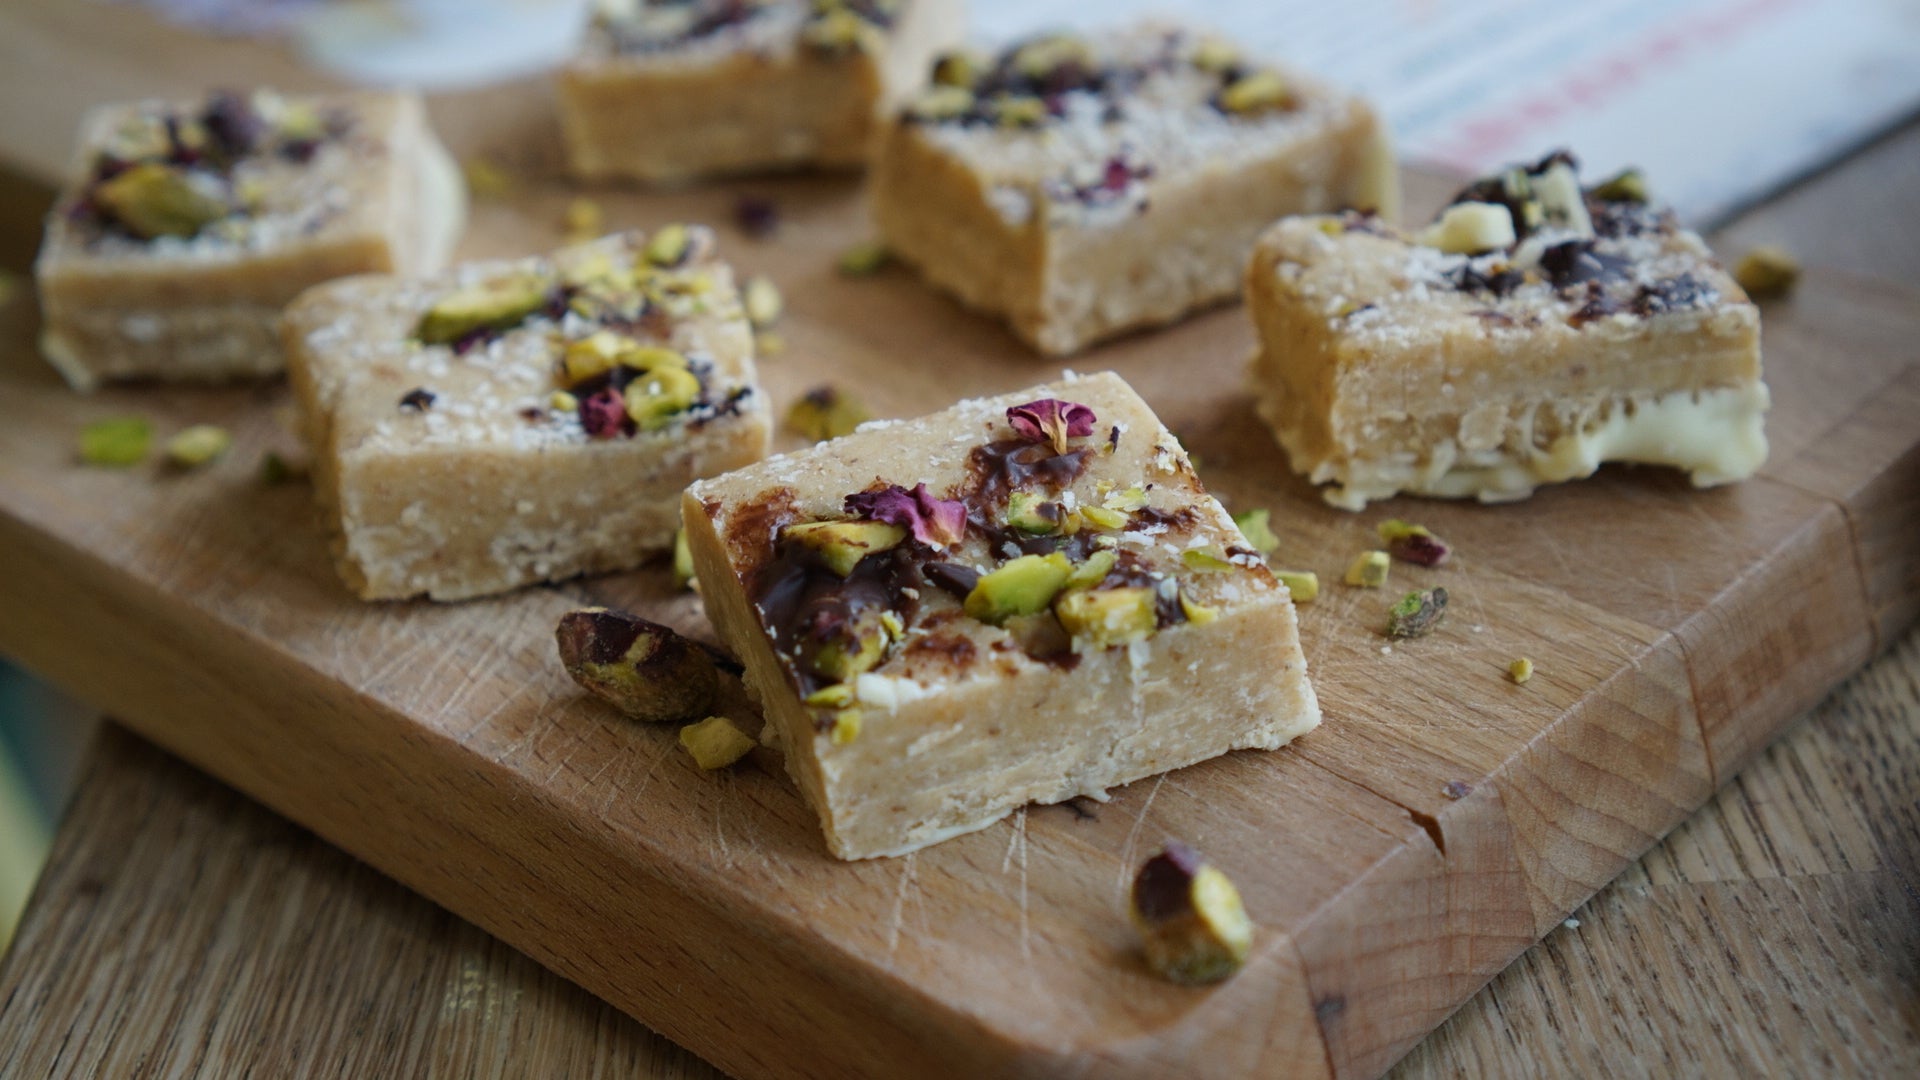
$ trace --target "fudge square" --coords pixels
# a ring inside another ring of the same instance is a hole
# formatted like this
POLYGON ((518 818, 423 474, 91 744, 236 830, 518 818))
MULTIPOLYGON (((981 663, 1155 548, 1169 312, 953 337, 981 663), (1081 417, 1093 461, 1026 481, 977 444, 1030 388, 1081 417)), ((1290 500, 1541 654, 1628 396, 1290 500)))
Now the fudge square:
POLYGON ((669 183, 708 175, 807 166, 864 167, 879 123, 920 81, 933 52, 958 42, 964 32, 961 0, 602 0, 581 55, 559 72, 557 87, 563 131, 574 173, 587 180, 622 179, 669 183))
POLYGON ((819 814, 831 852, 847 859, 901 854, 990 824, 1025 803, 1106 797, 1106 789, 1242 748, 1277 748, 1319 723, 1289 594, 1198 480, 1182 447, 1121 378, 1103 373, 959 405, 916 421, 870 423, 851 435, 690 486, 683 503, 687 534, 709 617, 739 658, 794 779, 819 814))
POLYGON ((366 275, 318 286, 289 307, 284 326, 290 374, 313 456, 316 493, 329 519, 340 576, 363 598, 462 599, 571 575, 629 567, 673 545, 681 490, 692 480, 753 462, 766 452, 770 429, 766 397, 756 383, 751 332, 727 265, 717 260, 710 229, 673 224, 648 237, 634 231, 563 249, 548 258, 470 263, 425 280, 366 275))
POLYGON ((98 109, 82 125, 80 182, 62 194, 49 218, 36 272, 44 314, 43 353, 77 390, 123 376, 202 381, 275 373, 283 368, 277 321, 282 308, 310 285, 362 272, 427 273, 443 267, 465 221, 465 190, 456 168, 428 127, 420 99, 407 93, 357 93, 298 98, 258 91, 245 95, 218 92, 194 106, 149 102, 98 109))
POLYGON ((1646 180, 1634 170, 1583 190, 1572 157, 1562 152, 1472 184, 1425 230, 1410 236, 1364 214, 1281 221, 1262 239, 1248 269, 1248 305, 1260 338, 1250 375, 1257 404, 1297 471, 1324 485, 1326 501, 1352 510, 1401 492, 1493 502, 1525 498, 1540 484, 1585 477, 1607 461, 1668 465, 1688 471, 1696 487, 1750 477, 1766 459, 1767 386, 1762 382, 1758 310, 1696 235, 1648 200, 1646 180))
POLYGON ((1282 214, 1356 208, 1397 213, 1397 178, 1383 128, 1366 103, 1289 72, 1245 58, 1219 39, 1148 23, 1086 38, 1051 36, 1027 41, 990 58, 951 53, 937 61, 931 85, 889 124, 876 161, 872 202, 879 230, 890 250, 969 306, 1005 318, 1019 336, 1044 353, 1065 354, 1127 329, 1171 322, 1192 310, 1237 296, 1247 258, 1260 231, 1282 214))

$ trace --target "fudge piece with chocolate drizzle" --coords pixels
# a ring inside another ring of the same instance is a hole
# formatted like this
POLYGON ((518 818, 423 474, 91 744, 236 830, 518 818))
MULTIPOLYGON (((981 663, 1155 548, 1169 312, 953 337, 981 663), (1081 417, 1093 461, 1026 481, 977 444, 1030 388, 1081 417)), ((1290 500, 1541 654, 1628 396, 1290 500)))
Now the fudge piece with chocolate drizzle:
POLYGON ((1327 487, 1326 501, 1352 510, 1401 492, 1493 502, 1525 498, 1540 484, 1585 477, 1607 461, 1667 465, 1686 470, 1697 487, 1750 477, 1767 457, 1763 420, 1770 398, 1762 380, 1758 310, 1696 235, 1649 201, 1645 180, 1634 170, 1583 190, 1571 155, 1561 152, 1471 184, 1426 230, 1409 235, 1364 214, 1296 218, 1279 223, 1263 238, 1248 268, 1248 305, 1261 342, 1250 373, 1257 404, 1297 471, 1327 487))
POLYGON ((751 331, 727 265, 717 259, 709 229, 670 224, 649 237, 633 231, 561 250, 549 257, 464 264, 434 278, 357 277, 317 287, 288 308, 284 329, 291 378, 313 456, 315 489, 332 529, 341 577, 363 598, 461 599, 582 573, 627 568, 673 545, 680 493, 689 482, 757 460, 766 452, 770 429, 767 397, 757 386, 751 331))
POLYGON ((49 217, 36 271, 44 315, 43 352, 75 389, 87 390, 106 378, 209 380, 276 373, 284 366, 276 325, 282 308, 302 291, 324 280, 362 272, 430 273, 442 268, 465 222, 465 189, 459 173, 428 127, 421 101, 412 94, 362 93, 293 98, 258 90, 248 95, 217 93, 193 105, 150 102, 97 109, 82 123, 80 181, 61 195, 49 217))
POLYGON ((557 87, 563 131, 573 172, 586 180, 623 179, 668 183, 711 175, 809 166, 864 167, 879 123, 919 81, 933 52, 957 43, 964 32, 961 0, 601 0, 581 54, 559 73, 557 87))
POLYGON ((690 486, 683 506, 688 538, 710 619, 739 658, 797 783, 820 816, 831 852, 848 859, 900 854, 986 826, 1026 803, 1105 797, 1106 789, 1241 748, 1277 748, 1319 723, 1289 595, 1199 481, 1177 440, 1118 376, 1099 374, 960 405, 914 421, 869 423, 851 435, 690 486))
POLYGON ((1163 324, 1238 294, 1245 262, 1260 231, 1280 215, 1354 208, 1397 213, 1397 178, 1382 126, 1367 104, 1303 76, 1244 57, 1218 38, 1149 22, 1090 37, 1049 36, 1026 41, 991 57, 946 54, 934 66, 932 84, 888 127, 875 165, 873 206, 887 248, 971 307, 1006 319, 1018 335, 1044 353, 1062 355, 1131 328, 1163 324))

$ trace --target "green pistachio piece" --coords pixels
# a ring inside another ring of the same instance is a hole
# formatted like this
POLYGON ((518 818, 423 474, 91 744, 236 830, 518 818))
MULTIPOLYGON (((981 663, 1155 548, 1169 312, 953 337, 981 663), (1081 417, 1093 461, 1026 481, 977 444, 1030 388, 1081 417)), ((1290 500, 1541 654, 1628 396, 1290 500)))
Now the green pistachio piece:
POLYGON ((816 708, 839 709, 848 707, 856 703, 857 698, 854 685, 846 683, 837 683, 820 688, 803 699, 804 704, 816 708))
POLYGON ((1154 633, 1158 625, 1155 590, 1140 586, 1113 589, 1069 592, 1060 598, 1055 610, 1062 625, 1073 636, 1102 648, 1143 640, 1154 633))
POLYGON ((1142 509, 1147 505, 1147 496, 1143 487, 1138 484, 1128 488, 1115 491, 1105 497, 1102 504, 1105 508, 1128 513, 1142 509))
POLYGON ((1385 551, 1371 550, 1360 553, 1354 558, 1347 569, 1344 578, 1346 584, 1366 588, 1382 587, 1387 583, 1391 566, 1389 554, 1385 551))
POLYGON ((1592 196, 1603 201, 1643 203, 1650 202, 1650 191, 1643 174, 1639 169, 1629 168, 1591 188, 1592 196))
POLYGON ((1791 292, 1801 275, 1801 267, 1797 259, 1786 249, 1777 245, 1759 245, 1745 252, 1733 267, 1733 277, 1751 299, 1776 299, 1791 292))
POLYGON ((1529 681, 1533 675, 1535 666, 1532 660, 1526 657, 1520 657, 1512 660, 1508 667, 1508 673, 1511 680, 1517 685, 1522 685, 1529 681))
POLYGON ((550 282, 544 276, 530 272, 519 272, 456 290, 443 296, 430 307, 421 319, 417 333, 421 341, 430 345, 451 343, 476 331, 510 329, 545 306, 550 290, 550 282))
POLYGON ((194 184, 183 171, 158 162, 143 162, 94 187, 92 200, 133 235, 149 239, 161 236, 192 237, 204 227, 230 213, 227 203, 194 184))
POLYGON ((936 123, 961 117, 971 111, 977 99, 971 90, 957 86, 945 85, 936 85, 924 89, 911 100, 906 107, 907 114, 914 119, 936 123))
POLYGON ((869 241, 857 244, 843 251, 836 261, 837 270, 843 277, 867 277, 878 273, 892 257, 882 242, 869 241))
POLYGON ((965 614, 996 626, 1013 616, 1034 614, 1045 609, 1064 586, 1073 569, 1065 555, 1056 552, 1048 555, 1025 555, 1011 560, 979 579, 964 602, 965 614))
POLYGON ((1209 624, 1218 618, 1218 612, 1213 608, 1194 601, 1183 588, 1179 595, 1179 603, 1183 614, 1189 623, 1197 626, 1209 624))
POLYGON ((868 555, 889 550, 901 543, 907 535, 905 528, 887 523, 865 521, 834 521, 790 525, 781 533, 783 539, 808 548, 816 554, 826 566, 841 577, 849 575, 862 558, 868 555))
POLYGON ((182 469, 196 468, 211 462, 225 453, 232 444, 232 435, 224 429, 213 425, 194 425, 179 432, 169 439, 163 448, 170 464, 182 469))
POLYGON ((701 391, 699 379, 686 369, 663 366, 646 371, 624 388, 624 401, 627 414, 643 432, 658 430, 670 423, 673 416, 688 409, 698 401, 701 391))
POLYGON ((1095 552, 1084 562, 1075 567, 1065 584, 1064 588, 1069 591, 1092 588, 1104 580, 1117 563, 1117 554, 1111 550, 1102 550, 1095 552))
POLYGON ((758 276, 747 279, 742 291, 743 309, 751 325, 757 329, 765 329, 773 325, 780 317, 784 309, 783 298, 777 286, 769 278, 758 276))
POLYGON ((1219 38, 1209 37, 1201 41, 1196 47, 1191 59, 1195 67, 1203 71, 1216 74, 1223 74, 1241 63, 1241 55, 1238 49, 1230 43, 1219 38))
POLYGON ((970 89, 978 83, 981 75, 991 63, 988 59, 970 50, 957 50, 941 54, 935 59, 931 71, 931 82, 937 86, 965 89, 970 89))
POLYGON ((814 673, 838 683, 848 683, 857 676, 878 666, 884 658, 892 640, 883 623, 879 612, 869 609, 837 632, 834 638, 818 645, 810 658, 809 665, 814 673))
POLYGON ((868 409, 857 399, 831 385, 814 388, 792 404, 785 417, 787 428, 806 438, 821 441, 849 434, 872 416, 868 409))
POLYGON ((1029 95, 1001 94, 989 100, 988 106, 996 125, 1005 128, 1035 127, 1044 122, 1048 114, 1045 102, 1040 97, 1029 95))
POLYGON ((1019 46, 1012 59, 1012 66, 1019 74, 1030 79, 1043 79, 1064 66, 1075 65, 1091 69, 1095 64, 1090 48, 1083 40, 1069 36, 1056 34, 1038 38, 1019 46))
POLYGON ((1108 532, 1119 531, 1126 526, 1128 519, 1125 513, 1103 507, 1089 506, 1081 506, 1077 512, 1084 521, 1096 530, 1108 532))
POLYGON ((1130 916, 1141 934, 1147 966, 1172 982, 1194 985, 1218 982, 1238 972, 1252 951, 1254 927, 1232 882, 1187 845, 1171 840, 1162 852, 1139 868, 1131 893, 1130 916))
POLYGON ((1269 554, 1278 548, 1280 541, 1270 527, 1270 511, 1266 509, 1255 509, 1233 515, 1233 519, 1250 546, 1263 554, 1269 554))
POLYGON ((1317 598, 1320 590, 1317 574, 1311 571, 1299 571, 1277 570, 1275 575, 1288 589, 1294 603, 1307 603, 1317 598))
POLYGON ((1206 545, 1202 547, 1187 549, 1181 553, 1182 562, 1190 569, 1203 573, 1217 573, 1226 572, 1236 569, 1235 564, 1231 562, 1217 545, 1206 545))
POLYGON ((1014 492, 1009 499, 1006 523, 1010 528, 1033 535, 1045 535, 1057 532, 1061 526, 1062 511, 1058 503, 1052 502, 1039 494, 1027 492, 1014 492))
POLYGON ((644 252, 645 259, 655 266, 666 268, 677 267, 685 260, 692 246, 692 235, 687 225, 676 223, 664 226, 656 232, 646 245, 644 252))
POLYGON ((754 740, 725 717, 714 716, 682 728, 678 735, 679 742, 692 756, 699 768, 706 771, 716 770, 733 764, 750 752, 755 744, 754 740))
POLYGON ((107 419, 87 425, 80 433, 79 449, 81 461, 90 465, 115 466, 131 466, 144 461, 151 443, 151 426, 145 418, 134 416, 107 419))
POLYGON ((829 10, 813 18, 803 30, 803 39, 814 48, 833 53, 850 52, 879 52, 884 45, 885 39, 879 28, 850 9, 842 7, 829 10))
POLYGON ((860 710, 849 708, 840 711, 834 719, 830 737, 833 745, 846 745, 855 740, 860 733, 862 725, 862 715, 860 710))
POLYGON ((1258 71, 1240 77, 1222 90, 1218 101, 1224 111, 1240 116, 1252 115, 1286 107, 1292 98, 1285 80, 1274 71, 1258 71))

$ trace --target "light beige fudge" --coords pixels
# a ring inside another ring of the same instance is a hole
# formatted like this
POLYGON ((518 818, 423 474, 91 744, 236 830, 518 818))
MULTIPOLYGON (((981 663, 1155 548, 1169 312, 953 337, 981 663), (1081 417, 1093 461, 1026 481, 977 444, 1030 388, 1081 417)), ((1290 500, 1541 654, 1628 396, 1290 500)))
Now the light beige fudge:
POLYGON ((868 423, 853 434, 690 486, 683 504, 687 535, 709 618, 738 657, 793 777, 819 815, 831 853, 849 859, 901 854, 990 824, 1026 803, 1106 797, 1107 789, 1243 748, 1275 749, 1317 725, 1320 715, 1306 672, 1292 600, 1216 500, 1205 492, 1178 441, 1119 377, 1104 373, 959 405, 916 421, 868 423))
POLYGON ((665 184, 713 175, 807 167, 860 167, 866 165, 880 121, 918 84, 934 51, 958 43, 964 32, 962 0, 602 0, 581 55, 560 71, 557 86, 563 131, 573 172, 586 180, 626 179, 665 184))
POLYGON ((631 567, 673 544, 680 493, 689 482, 755 461, 766 452, 770 430, 766 396, 757 385, 750 328, 727 265, 716 258, 709 229, 669 225, 650 238, 631 232, 564 249, 549 258, 469 263, 425 280, 365 275, 319 286, 288 308, 284 326, 291 378, 313 456, 316 493, 330 524, 340 576, 363 599, 463 599, 572 575, 631 567))
POLYGON ((291 98, 260 90, 248 95, 218 93, 195 105, 150 102, 97 109, 83 122, 77 171, 85 178, 62 194, 49 217, 36 271, 44 316, 42 351, 75 389, 86 390, 107 379, 213 380, 278 373, 284 365, 276 321, 283 307, 308 287, 330 279, 364 272, 428 273, 443 267, 465 223, 465 188, 458 171, 429 128, 420 99, 405 93, 355 93, 291 98))
POLYGON ((1085 38, 1053 36, 1024 42, 990 58, 953 53, 937 62, 933 84, 888 126, 874 169, 872 204, 880 232, 891 251, 970 307, 1004 318, 1018 335, 1044 354, 1066 354, 1128 329, 1163 324, 1239 294, 1247 258, 1260 231, 1281 214, 1359 208, 1397 213, 1397 176, 1383 126, 1367 103, 1295 73, 1253 62, 1213 37, 1157 24, 1144 24, 1085 38))
POLYGON ((1525 498, 1539 485, 1590 476, 1603 462, 1633 462, 1682 468, 1702 488, 1750 477, 1767 458, 1764 418, 1770 399, 1762 379, 1759 312, 1699 238, 1647 199, 1644 180, 1634 171, 1582 190, 1571 157, 1561 153, 1473 184, 1425 231, 1408 235, 1370 216, 1302 217, 1280 222, 1262 240, 1248 268, 1248 304, 1260 341, 1251 369, 1252 393, 1296 470, 1325 488, 1326 501, 1352 510, 1402 492, 1494 502, 1525 498))

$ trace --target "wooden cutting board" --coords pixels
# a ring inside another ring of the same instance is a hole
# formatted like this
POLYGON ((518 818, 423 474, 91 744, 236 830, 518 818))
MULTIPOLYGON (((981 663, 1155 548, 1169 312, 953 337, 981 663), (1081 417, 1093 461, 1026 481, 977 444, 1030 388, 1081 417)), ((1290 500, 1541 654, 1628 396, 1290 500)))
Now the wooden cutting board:
MULTIPOLYGON (((1815 270, 1795 298, 1764 313, 1774 457, 1760 479, 1703 494, 1665 470, 1620 469, 1499 509, 1403 499, 1354 516, 1327 508, 1291 474, 1239 388, 1251 332, 1232 307, 1074 360, 1127 376, 1200 457, 1202 479, 1234 508, 1272 507, 1281 564, 1318 570, 1327 590, 1302 612, 1302 632, 1327 724, 1282 752, 1242 753, 1118 790, 1110 803, 1031 808, 992 828, 901 859, 845 865, 826 855, 814 819, 767 750, 717 777, 695 770, 668 728, 638 727, 579 695, 553 658, 552 624, 569 607, 604 602, 707 635, 696 598, 674 592, 664 566, 459 605, 358 603, 335 580, 306 487, 259 481, 262 450, 294 446, 276 415, 284 390, 127 388, 76 398, 33 353, 30 300, 0 313, 0 649, 738 1075, 1375 1075, 1735 773, 1780 730, 1920 610, 1920 293, 1815 270), (1132 867, 1171 836, 1196 844, 1236 879, 1262 934, 1252 964, 1214 989, 1174 988, 1144 972, 1123 909, 1132 867), (1445 583, 1455 601, 1434 637, 1387 647, 1377 631, 1391 595, 1342 588, 1338 572, 1388 515, 1419 519, 1456 544, 1455 562, 1432 572, 1397 564, 1395 587, 1445 583), (137 411, 166 433, 192 422, 222 423, 239 437, 229 457, 197 474, 82 469, 73 441, 84 422, 137 411), (1525 687, 1503 676, 1520 654, 1539 666, 1525 687)), ((661 196, 596 193, 612 226, 726 220, 740 192, 776 197, 784 226, 766 243, 723 227, 723 251, 787 290, 786 352, 762 366, 777 403, 825 381, 856 389, 880 415, 907 416, 1051 377, 1058 369, 896 269, 862 282, 835 276, 834 255, 866 232, 854 181, 804 178, 661 196)), ((520 254, 553 246, 570 191, 537 179, 515 197, 480 204, 464 255, 520 254)), ((515 144, 483 97, 439 103, 461 147, 515 144)))

